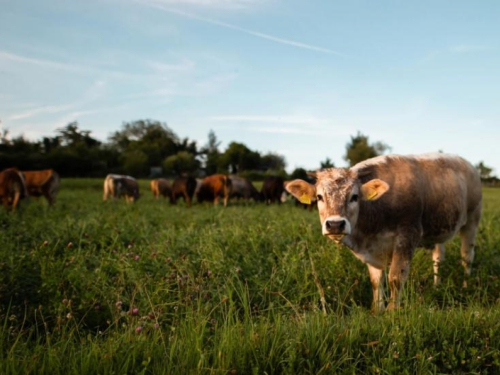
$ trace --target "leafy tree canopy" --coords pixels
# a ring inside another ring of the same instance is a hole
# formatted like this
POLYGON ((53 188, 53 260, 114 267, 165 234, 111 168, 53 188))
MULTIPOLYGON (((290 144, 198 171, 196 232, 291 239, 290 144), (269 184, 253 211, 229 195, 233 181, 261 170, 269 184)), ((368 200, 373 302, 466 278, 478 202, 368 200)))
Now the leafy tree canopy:
POLYGON ((350 142, 346 144, 346 153, 344 158, 349 164, 349 166, 353 166, 358 163, 370 158, 378 156, 391 149, 386 143, 380 142, 376 142, 372 144, 369 141, 369 137, 364 135, 358 131, 357 136, 351 136, 350 142))

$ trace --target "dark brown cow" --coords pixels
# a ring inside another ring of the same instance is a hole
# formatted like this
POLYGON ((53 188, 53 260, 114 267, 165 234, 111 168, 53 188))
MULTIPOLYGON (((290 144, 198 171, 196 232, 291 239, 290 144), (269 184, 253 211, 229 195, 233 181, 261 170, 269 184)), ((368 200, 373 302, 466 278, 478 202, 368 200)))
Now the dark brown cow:
POLYGON ((246 178, 235 176, 229 176, 231 183, 231 189, 230 198, 243 199, 248 200, 252 199, 256 202, 260 201, 260 194, 251 182, 246 178))
POLYGON ((9 168, 0 172, 0 198, 4 207, 8 210, 14 211, 19 203, 20 199, 24 198, 27 194, 23 176, 16 168, 9 168))
POLYGON ((481 214, 482 195, 480 178, 475 168, 465 160, 457 156, 437 153, 415 156, 401 156, 393 155, 377 157, 360 163, 349 169, 333 168, 318 172, 315 186, 299 179, 287 184, 287 189, 304 203, 309 203, 317 196, 322 234, 350 248, 356 257, 368 264, 373 290, 373 309, 380 312, 385 308, 383 288, 383 274, 386 267, 390 264, 388 280, 391 292, 388 308, 393 309, 399 305, 401 291, 408 276, 410 263, 415 247, 433 248, 434 274, 434 283, 439 284, 439 264, 445 257, 444 243, 459 233, 461 237, 461 255, 466 277, 470 275, 474 252, 475 237, 481 214))
POLYGON ((59 175, 55 171, 51 169, 46 170, 32 171, 22 171, 25 181, 26 186, 29 196, 39 197, 44 196, 51 207, 55 203, 55 197, 60 189, 60 180, 59 175))
POLYGON ((150 185, 153 195, 157 200, 161 195, 165 198, 169 197, 170 199, 172 192, 172 186, 168 180, 161 178, 157 179, 151 180, 150 185))
POLYGON ((210 201, 217 205, 219 201, 220 196, 222 196, 224 200, 224 205, 226 208, 231 189, 231 180, 227 176, 220 174, 215 174, 204 178, 200 187, 197 197, 198 202, 210 201))
POLYGON ((123 196, 127 202, 134 202, 138 200, 140 196, 139 191, 139 186, 135 178, 128 176, 112 174, 108 174, 105 179, 104 184, 104 191, 103 200, 105 201, 110 197, 114 199, 119 198, 123 196))
POLYGON ((170 201, 172 204, 176 204, 177 200, 181 197, 183 198, 188 207, 191 207, 192 201, 197 185, 196 179, 192 177, 177 177, 174 181, 172 187, 172 191, 170 201))
POLYGON ((264 201, 268 204, 276 202, 280 205, 282 202, 282 195, 285 190, 284 185, 284 179, 279 176, 269 176, 264 179, 261 191, 261 196, 264 201))

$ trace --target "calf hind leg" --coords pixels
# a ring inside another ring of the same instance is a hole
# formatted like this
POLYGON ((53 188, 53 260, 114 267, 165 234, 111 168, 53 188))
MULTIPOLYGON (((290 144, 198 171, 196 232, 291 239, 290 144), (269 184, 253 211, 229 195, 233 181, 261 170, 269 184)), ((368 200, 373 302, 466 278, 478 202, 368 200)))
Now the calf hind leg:
POLYGON ((475 252, 475 239, 478 225, 481 214, 481 207, 479 206, 471 215, 470 213, 467 224, 460 230, 461 240, 461 252, 462 264, 464 268, 465 274, 465 278, 463 283, 463 287, 467 287, 467 280, 471 273, 472 261, 473 263, 475 252))

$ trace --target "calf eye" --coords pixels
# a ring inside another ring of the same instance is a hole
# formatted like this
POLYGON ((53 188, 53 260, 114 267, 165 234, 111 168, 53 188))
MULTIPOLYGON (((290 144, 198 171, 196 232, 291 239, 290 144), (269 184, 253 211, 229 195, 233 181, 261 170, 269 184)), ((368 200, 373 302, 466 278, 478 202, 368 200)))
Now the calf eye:
POLYGON ((353 196, 352 194, 352 198, 351 196, 350 202, 357 202, 358 200, 358 196, 359 195, 355 194, 353 196))
POLYGON ((321 195, 317 195, 317 200, 319 201, 323 201, 323 196, 321 195))

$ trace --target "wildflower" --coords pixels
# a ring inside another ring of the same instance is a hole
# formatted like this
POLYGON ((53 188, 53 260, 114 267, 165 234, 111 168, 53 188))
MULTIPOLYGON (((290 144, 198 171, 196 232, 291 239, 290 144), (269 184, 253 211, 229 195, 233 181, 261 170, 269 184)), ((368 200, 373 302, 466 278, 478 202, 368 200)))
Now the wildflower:
POLYGON ((138 326, 135 330, 136 333, 139 334, 142 332, 143 328, 144 327, 138 326))
POLYGON ((123 304, 123 302, 121 301, 117 301, 115 304, 115 305, 117 308, 121 308, 123 304))
POLYGON ((48 246, 49 242, 46 240, 45 240, 42 245, 44 246, 48 246))
POLYGON ((139 311, 139 309, 137 308, 133 308, 132 311, 133 316, 134 315, 138 315, 139 311))
POLYGON ((159 328, 159 324, 157 323, 155 323, 154 326, 155 329, 158 329, 159 328))
POLYGON ((140 259, 140 256, 136 254, 134 257, 134 260, 137 261, 140 259))
POLYGON ((69 249, 73 248, 73 244, 74 243, 70 242, 67 244, 67 248, 69 249))

